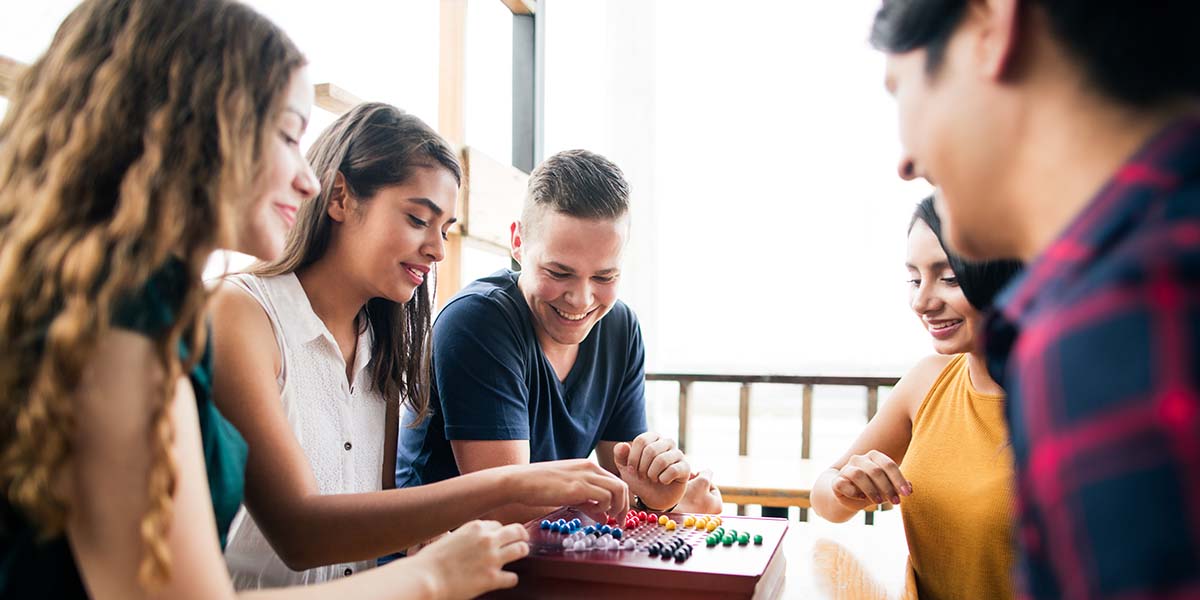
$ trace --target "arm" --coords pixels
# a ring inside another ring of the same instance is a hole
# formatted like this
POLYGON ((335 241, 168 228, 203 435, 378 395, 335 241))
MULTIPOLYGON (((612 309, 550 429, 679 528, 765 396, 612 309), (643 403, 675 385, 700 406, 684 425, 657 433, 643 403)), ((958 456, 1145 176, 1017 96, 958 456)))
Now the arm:
POLYGON ((833 522, 844 522, 865 507, 888 500, 898 504, 901 496, 912 494, 911 487, 897 465, 901 463, 911 440, 912 420, 932 385, 952 357, 934 355, 922 360, 899 381, 888 400, 843 456, 819 476, 812 490, 812 507, 819 516, 833 522))
POLYGON ((518 468, 494 469, 420 487, 351 494, 322 495, 305 454, 286 419, 275 380, 280 364, 279 350, 268 318, 255 299, 228 284, 214 298, 214 398, 222 412, 240 431, 250 447, 246 476, 246 505, 273 548, 290 568, 300 570, 319 565, 369 559, 393 552, 457 527, 497 506, 549 496, 583 503, 602 494, 593 488, 576 489, 565 473, 544 474, 540 479, 524 476, 518 468))
MULTIPOLYGON (((150 339, 117 329, 101 339, 73 401, 76 420, 70 471, 60 483, 74 502, 65 530, 82 578, 91 596, 98 599, 229 599, 235 596, 219 546, 206 478, 195 401, 189 382, 181 378, 168 408, 175 433, 171 449, 176 467, 176 488, 167 545, 172 566, 172 578, 154 591, 145 590, 136 577, 141 558, 140 521, 149 503, 145 495, 151 462, 146 443, 155 396, 162 390, 165 375, 157 362, 150 339)), ((355 598, 468 598, 488 590, 515 585, 515 576, 500 569, 501 565, 528 553, 523 529, 481 523, 472 524, 430 548, 423 556, 404 560, 349 578, 317 586, 249 593, 245 596, 264 599, 355 598)))

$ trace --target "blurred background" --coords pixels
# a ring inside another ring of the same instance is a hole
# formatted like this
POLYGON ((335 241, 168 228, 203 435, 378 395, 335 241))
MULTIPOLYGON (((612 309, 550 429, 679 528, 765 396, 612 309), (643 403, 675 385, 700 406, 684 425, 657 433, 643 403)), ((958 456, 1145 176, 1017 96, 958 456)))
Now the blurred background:
MULTIPOLYGON (((930 189, 923 183, 904 183, 894 173, 899 153, 893 104, 883 88, 883 57, 865 42, 875 3, 804 0, 746 0, 738 3, 689 0, 419 0, 393 1, 343 0, 335 5, 281 0, 249 0, 250 4, 280 24, 307 54, 313 83, 329 83, 359 99, 390 102, 420 117, 457 142, 509 169, 514 169, 514 87, 530 80, 514 53, 527 38, 537 40, 537 141, 533 161, 571 147, 604 153, 624 169, 634 188, 634 234, 625 258, 621 297, 639 313, 648 349, 648 371, 660 373, 852 376, 898 376, 929 350, 927 336, 907 307, 904 261, 905 235, 912 208, 930 189), (458 78, 458 104, 447 115, 446 69, 458 78), (514 15, 524 9, 537 15, 536 39, 514 15), (447 66, 447 43, 456 62, 447 66)), ((748 414, 748 454, 799 457, 802 386, 755 384, 748 414)), ((695 383, 688 394, 689 451, 723 454, 739 451, 739 383, 695 383)), ((37 58, 75 2, 69 0, 1 1, 0 55, 26 64, 37 58)), ((840 454, 865 423, 864 387, 814 387, 811 458, 826 464, 840 454)), ((467 240, 456 259, 456 286, 509 265, 502 245, 467 240)), ((673 435, 679 426, 679 388, 675 382, 649 382, 648 403, 652 428, 673 435)), ((490 219, 471 220, 470 238, 504 240, 521 198, 510 196, 490 219)), ((302 145, 307 146, 337 115, 317 108, 302 145)), ((212 273, 246 264, 243 258, 220 256, 212 262, 212 273)))

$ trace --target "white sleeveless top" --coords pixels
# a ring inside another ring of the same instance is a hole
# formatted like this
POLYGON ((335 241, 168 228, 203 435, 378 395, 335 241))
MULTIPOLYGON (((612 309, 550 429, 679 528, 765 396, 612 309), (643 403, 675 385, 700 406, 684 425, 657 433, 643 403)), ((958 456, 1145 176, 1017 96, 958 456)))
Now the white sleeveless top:
MULTIPOLYGON (((313 470, 321 494, 359 493, 381 490, 385 428, 385 402, 382 394, 372 389, 367 367, 371 354, 371 334, 369 330, 358 336, 352 385, 348 385, 344 358, 331 334, 313 310, 304 289, 294 274, 268 277, 240 274, 225 278, 256 299, 270 319, 281 354, 281 366, 277 381, 286 417, 313 470)), ((343 577, 373 567, 376 561, 337 564, 296 572, 284 565, 243 505, 232 524, 224 556, 237 590, 310 584, 343 577)))

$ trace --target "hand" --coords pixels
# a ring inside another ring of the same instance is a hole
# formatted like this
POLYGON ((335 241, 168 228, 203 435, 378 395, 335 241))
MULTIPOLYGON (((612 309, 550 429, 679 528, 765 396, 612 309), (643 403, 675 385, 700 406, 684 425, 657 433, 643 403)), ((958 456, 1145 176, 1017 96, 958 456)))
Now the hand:
POLYGON ((723 508, 723 500, 720 490, 712 481, 712 470, 704 470, 698 473, 692 473, 686 487, 685 492, 677 507, 680 512, 703 514, 719 514, 723 508))
POLYGON ((832 489, 837 500, 846 507, 858 510, 872 504, 881 504, 886 501, 899 505, 902 497, 913 494, 912 486, 903 475, 900 469, 891 458, 879 451, 873 450, 863 455, 853 455, 837 473, 832 485, 832 489))
POLYGON ((626 484, 594 462, 584 459, 575 459, 535 463, 511 467, 511 485, 517 492, 516 502, 530 506, 574 506, 596 521, 604 522, 608 515, 621 516, 628 511, 628 488, 626 484))
POLYGON ((434 598, 445 599, 473 598, 492 590, 515 587, 518 580, 515 573, 502 570, 503 565, 529 554, 528 534, 522 525, 516 524, 504 526, 494 521, 472 521, 426 547, 417 556, 396 562, 419 561, 423 571, 429 574, 433 582, 434 598))
POLYGON ((677 505, 684 493, 691 470, 682 452, 672 439, 662 437, 651 431, 638 436, 630 443, 620 442, 613 447, 614 459, 622 479, 628 484, 631 491, 640 497, 644 504, 659 510, 665 510, 677 505))

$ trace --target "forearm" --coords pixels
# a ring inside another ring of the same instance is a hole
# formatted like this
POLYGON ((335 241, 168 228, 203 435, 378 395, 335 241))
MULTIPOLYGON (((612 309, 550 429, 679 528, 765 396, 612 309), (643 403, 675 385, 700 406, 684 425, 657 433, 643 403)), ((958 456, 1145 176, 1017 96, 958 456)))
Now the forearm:
POLYGON ((839 523, 847 521, 860 511, 856 509, 852 509, 842 504, 836 497, 832 486, 838 472, 833 469, 827 469, 820 475, 813 488, 811 495, 812 508, 817 515, 829 521, 839 523))
POLYGON ((416 556, 394 562, 382 568, 368 570, 350 577, 313 585, 250 591, 239 594, 237 598, 259 600, 326 600, 330 598, 353 598, 361 600, 393 600, 397 599, 412 600, 440 600, 447 597, 442 591, 445 586, 439 581, 433 571, 420 562, 416 556), (396 585, 402 581, 404 585, 396 585))
POLYGON ((509 478, 509 470, 501 468, 476 472, 423 486, 357 494, 313 495, 294 503, 290 510, 272 510, 274 526, 269 528, 268 538, 272 546, 290 568, 300 570, 322 565, 372 559, 405 549, 417 543, 427 540, 515 501, 515 489, 509 478))

